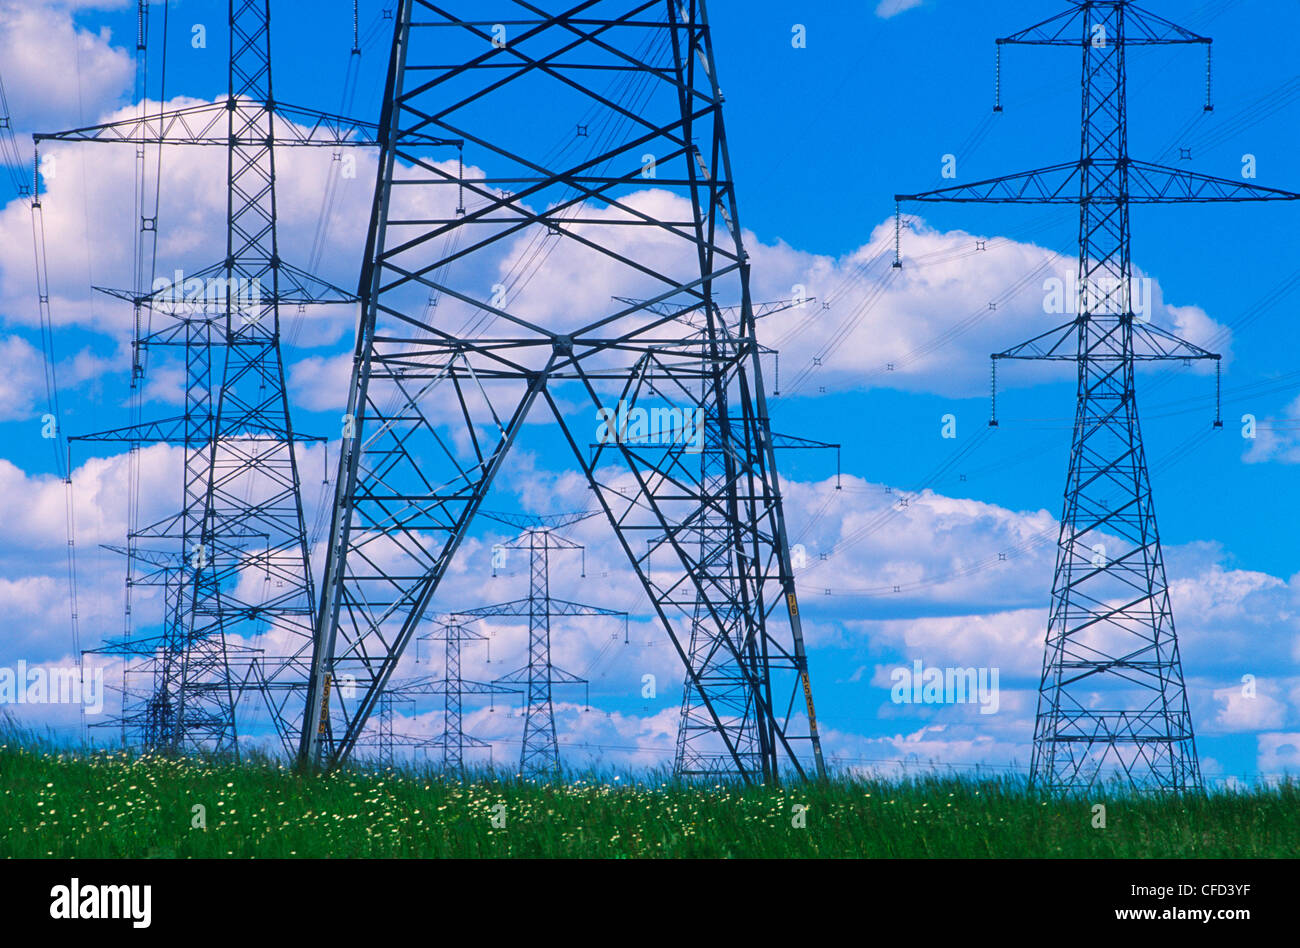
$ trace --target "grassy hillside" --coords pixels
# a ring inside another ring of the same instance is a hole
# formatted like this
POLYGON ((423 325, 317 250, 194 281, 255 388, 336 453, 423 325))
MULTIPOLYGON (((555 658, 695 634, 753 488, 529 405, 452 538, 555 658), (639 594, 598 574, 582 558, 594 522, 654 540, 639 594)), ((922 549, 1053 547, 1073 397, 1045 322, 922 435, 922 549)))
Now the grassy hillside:
POLYGON ((460 783, 410 773, 359 771, 304 778, 276 765, 57 754, 0 744, 0 857, 642 857, 1291 857, 1300 851, 1300 785, 1181 801, 1098 794, 1096 798, 1065 801, 1037 799, 1009 782, 939 779, 886 783, 840 779, 821 784, 772 788, 655 786, 619 786, 627 779, 545 786, 492 778, 460 783), (1106 804, 1106 829, 1093 828, 1094 803, 1106 804), (195 828, 202 811, 207 828, 195 828))

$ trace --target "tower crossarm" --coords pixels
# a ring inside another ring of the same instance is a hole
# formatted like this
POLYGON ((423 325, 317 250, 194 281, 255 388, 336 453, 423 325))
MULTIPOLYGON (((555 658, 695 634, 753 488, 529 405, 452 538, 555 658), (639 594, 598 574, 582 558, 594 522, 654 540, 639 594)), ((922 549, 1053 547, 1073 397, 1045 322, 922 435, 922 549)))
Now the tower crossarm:
POLYGON ((609 616, 626 618, 628 614, 624 611, 610 609, 558 599, 550 598, 546 602, 552 616, 609 616))
POLYGON ((1126 9, 1125 34, 1122 41, 1124 46, 1154 46, 1198 44, 1208 46, 1213 42, 1211 38, 1200 35, 1125 0, 1087 0, 1071 0, 1070 8, 1028 28, 996 40, 998 45, 1019 45, 1080 47, 1098 42, 1097 37, 1087 34, 1084 28, 1089 7, 1122 6, 1126 9))
POLYGON ((472 608, 455 613, 456 618, 475 618, 498 617, 525 616, 529 615, 530 602, 527 598, 504 603, 472 608))
POLYGON ((1129 202, 1139 204, 1286 201, 1300 200, 1300 193, 1256 185, 1243 180, 1221 178, 1132 159, 1129 163, 1129 202))
MULTIPOLYGON (((69 436, 68 441, 123 443, 159 443, 194 446, 208 444, 212 435, 196 430, 196 426, 211 427, 212 416, 180 417, 144 422, 99 432, 69 436)), ((227 432, 222 434, 222 441, 228 443, 257 440, 277 436, 282 443, 322 443, 327 440, 324 436, 293 432, 285 435, 275 429, 250 419, 239 432, 227 432)))
POLYGON ((447 694, 449 689, 454 693, 474 695, 518 694, 523 689, 510 687, 501 684, 460 679, 452 682, 440 678, 419 681, 411 684, 399 684, 388 688, 386 693, 398 697, 403 697, 447 694))
MULTIPOLYGON (((530 529, 557 529, 569 526, 587 519, 600 515, 601 511, 597 509, 560 514, 528 514, 481 510, 480 514, 484 517, 526 531, 530 529)), ((563 540, 564 538, 556 536, 552 540, 563 540)))
MULTIPOLYGON (((546 614, 554 616, 606 616, 627 617, 627 612, 552 598, 548 598, 544 602, 546 614)), ((531 602, 528 598, 504 603, 472 608, 457 612, 455 616, 461 618, 514 617, 530 615, 531 602)))
MULTIPOLYGON (((1094 175, 1106 173, 1103 163, 1086 160, 1050 166, 1038 169, 920 193, 895 195, 896 203, 967 203, 992 204, 1078 205, 1085 201, 1106 201, 1106 197, 1081 198, 1080 186, 1084 169, 1091 169, 1094 175)), ((1121 163, 1128 171, 1128 191, 1110 200, 1125 200, 1134 204, 1169 204, 1280 201, 1300 200, 1300 193, 1253 184, 1247 181, 1216 177, 1129 159, 1108 163, 1117 174, 1121 163)))
MULTIPOLYGON (((552 664, 546 674, 539 674, 528 666, 524 666, 506 674, 494 680, 493 684, 507 685, 514 684, 526 685, 542 683, 547 684, 587 684, 588 680, 552 664)), ((524 689, 503 689, 512 693, 522 693, 524 689)))
MULTIPOLYGON (((663 301, 649 301, 615 295, 613 299, 661 316, 672 318, 698 329, 703 328, 707 320, 699 304, 685 305, 663 301)), ((816 300, 812 297, 752 303, 753 315, 756 320, 805 305, 816 300)), ((738 317, 741 310, 740 306, 718 307, 724 325, 730 326, 739 322, 738 317)))
MULTIPOLYGON (((89 434, 69 436, 69 441, 105 442, 124 443, 137 442, 182 445, 204 443, 208 440, 207 436, 195 433, 195 418, 178 417, 141 423, 89 434)), ((208 419, 200 421, 203 428, 208 428, 208 419)))
POLYGON ((277 257, 273 262, 262 259, 223 261, 182 277, 179 281, 159 282, 149 293, 139 294, 131 290, 98 286, 92 288, 98 292, 137 305, 148 305, 159 311, 179 317, 201 312, 217 315, 225 313, 227 304, 236 311, 254 306, 328 304, 346 304, 358 302, 358 296, 277 257), (251 264, 252 268, 272 262, 276 273, 275 288, 259 285, 254 296, 252 286, 221 284, 231 264, 251 264))
POLYGON ((114 544, 100 544, 101 548, 121 555, 128 556, 162 570, 173 570, 183 567, 184 557, 174 551, 167 551, 126 547, 114 544))
MULTIPOLYGON (((150 145, 239 146, 263 146, 270 143, 257 122, 243 124, 240 134, 231 135, 228 127, 229 113, 236 111, 252 115, 270 113, 277 119, 274 146, 321 146, 330 147, 375 146, 379 144, 377 126, 373 123, 283 103, 269 103, 241 98, 230 98, 222 100, 111 122, 54 132, 37 132, 32 137, 38 145, 43 141, 87 141, 150 145)), ((461 140, 419 135, 412 132, 423 144, 431 146, 460 146, 461 140)))
MULTIPOLYGON (((1083 317, 1061 325, 1001 352, 992 354, 992 360, 1014 359, 1019 360, 1078 361, 1081 357, 1096 361, 1114 360, 1120 363, 1128 359, 1135 361, 1172 361, 1221 360, 1221 354, 1204 349, 1152 324, 1140 321, 1130 314, 1129 319, 1132 324, 1132 349, 1126 353, 1120 348, 1112 351, 1103 346, 1094 346, 1082 356, 1077 346, 1081 325, 1088 317, 1083 317)), ((1111 331, 1118 333, 1123 323, 1115 322, 1111 331)))

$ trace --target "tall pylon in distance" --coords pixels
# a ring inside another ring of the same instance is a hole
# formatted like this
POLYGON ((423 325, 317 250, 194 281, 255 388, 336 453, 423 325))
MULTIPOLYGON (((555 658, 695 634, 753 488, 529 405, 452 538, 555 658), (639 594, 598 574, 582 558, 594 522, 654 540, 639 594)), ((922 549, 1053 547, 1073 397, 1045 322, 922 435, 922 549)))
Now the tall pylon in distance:
MULTIPOLYGON (((128 585, 157 585, 164 589, 163 627, 155 636, 110 642, 100 651, 123 656, 151 681, 137 706, 124 708, 124 725, 147 751, 237 750, 235 711, 242 692, 254 687, 262 694, 286 752, 292 757, 301 728, 315 617, 316 592, 310 568, 297 453, 306 438, 294 430, 287 398, 281 343, 281 307, 356 302, 356 297, 296 268, 281 257, 277 231, 276 148, 284 145, 340 148, 375 144, 375 126, 276 101, 272 86, 270 0, 229 0, 228 96, 224 100, 150 114, 144 105, 138 118, 38 136, 37 143, 48 140, 133 144, 141 157, 145 146, 210 146, 226 150, 225 257, 206 267, 155 281, 154 285, 106 292, 135 305, 138 349, 179 348, 186 366, 184 415, 79 437, 83 441, 172 444, 185 452, 181 511, 131 532, 122 551, 129 559, 128 585), (272 658, 228 641, 233 635, 249 639, 277 633, 285 653, 272 658)), ((157 217, 140 220, 142 234, 157 231, 157 217)), ((147 5, 141 4, 141 47, 147 5)))
POLYGON ((384 141, 360 292, 363 310, 355 357, 326 569, 302 763, 332 765, 348 756, 530 415, 549 413, 554 435, 584 477, 700 698, 698 713, 715 727, 732 777, 759 782, 823 769, 767 409, 749 280, 710 32, 702 0, 586 0, 568 6, 461 0, 435 5, 405 0, 398 4, 381 133, 384 141), (742 670, 761 744, 755 756, 737 746, 686 648, 698 605, 742 670), (705 417, 716 417, 725 468, 706 488, 698 458, 705 417), (428 132, 465 139, 467 171, 443 161, 412 136, 428 132), (721 519, 724 554, 715 561, 700 556, 697 527, 707 518, 721 519), (653 408, 660 437, 644 437, 614 421, 653 408), (360 684, 357 701, 333 700, 329 683, 348 674, 360 684))
POLYGON ((1300 195, 1133 160, 1129 157, 1125 57, 1134 46, 1201 45, 1209 52, 1211 41, 1124 0, 1087 0, 1031 28, 998 40, 1000 78, 1001 48, 1006 45, 1064 46, 1082 50, 1082 147, 1079 161, 925 193, 895 196, 897 201, 1080 205, 1077 306, 1073 320, 992 358, 1056 360, 1073 361, 1078 368, 1078 398, 1036 718, 1030 782, 1048 793, 1078 792, 1115 777, 1138 789, 1180 793, 1201 791, 1202 783, 1136 404, 1134 369, 1137 362, 1172 359, 1218 361, 1219 357, 1134 316, 1129 205, 1294 200, 1300 195))
POLYGON ((555 532, 557 528, 585 519, 592 514, 576 514, 556 517, 517 518, 517 526, 531 519, 522 534, 498 546, 501 551, 515 550, 527 552, 529 567, 529 590, 527 598, 456 612, 456 618, 527 617, 529 628, 526 664, 494 680, 493 684, 500 687, 519 685, 525 694, 523 733, 519 773, 523 778, 552 780, 561 772, 554 715, 553 690, 556 685, 587 685, 586 680, 558 666, 552 658, 552 618, 602 616, 628 618, 625 612, 552 597, 550 589, 550 553, 558 550, 581 551, 581 545, 555 532))
MULTIPOLYGON (((732 532, 725 512, 716 509, 706 510, 692 522, 692 534, 700 562, 716 572, 722 589, 711 596, 725 604, 715 610, 707 597, 696 597, 687 645, 688 671, 685 675, 673 770, 678 777, 723 778, 736 770, 735 757, 741 758, 744 767, 761 773, 762 747, 771 741, 749 682, 762 675, 763 657, 757 653, 757 641, 745 639, 744 611, 726 604, 739 601, 739 589, 724 571, 731 552, 732 532)), ((703 391, 701 400, 705 407, 698 459, 702 487, 705 495, 723 489, 727 478, 727 449, 720 435, 724 428, 716 414, 718 404, 703 391)), ((839 445, 770 432, 770 441, 776 449, 835 450, 837 455, 837 490, 839 445)), ((751 304, 756 321, 801 305, 797 299, 751 304)), ((707 361, 711 350, 708 322, 697 315, 689 321, 696 327, 701 359, 707 361)), ((718 309, 717 318, 724 324, 738 316, 735 306, 718 309)), ((673 316, 673 306, 651 304, 652 311, 665 316, 673 316)), ((641 302, 630 298, 618 298, 625 303, 641 302)), ((762 354, 775 352, 759 346, 762 354)))
POLYGON ((437 623, 438 631, 420 637, 421 641, 442 641, 444 645, 444 677, 424 679, 421 683, 421 693, 439 694, 443 696, 443 730, 439 735, 424 742, 421 747, 442 749, 442 768, 446 773, 463 775, 465 770, 464 756, 467 749, 491 749, 491 744, 464 731, 464 695, 495 695, 519 693, 520 689, 492 682, 484 682, 465 679, 462 674, 462 654, 464 642, 484 641, 487 637, 475 631, 457 617, 450 617, 444 621, 437 623))

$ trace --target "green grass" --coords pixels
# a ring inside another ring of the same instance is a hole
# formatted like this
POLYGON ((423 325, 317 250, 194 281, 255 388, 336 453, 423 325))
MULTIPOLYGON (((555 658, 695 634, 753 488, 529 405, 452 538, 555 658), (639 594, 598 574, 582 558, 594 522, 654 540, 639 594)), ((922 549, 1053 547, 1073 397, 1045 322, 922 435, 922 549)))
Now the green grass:
POLYGON ((1044 800, 1009 782, 933 778, 897 783, 839 779, 819 784, 773 787, 620 786, 628 779, 548 785, 489 778, 462 783, 412 773, 357 771, 303 777, 274 764, 135 758, 121 754, 78 756, 0 743, 0 857, 18 857, 692 857, 1281 857, 1300 853, 1300 787, 1293 783, 1278 788, 1179 800, 1100 794, 1094 799, 1044 800), (1107 806, 1107 828, 1092 828, 1092 804, 1107 806), (206 807, 206 829, 192 828, 194 806, 206 807), (806 827, 792 826, 795 804, 806 807, 806 827), (496 805, 505 805, 505 827, 492 826, 496 805))

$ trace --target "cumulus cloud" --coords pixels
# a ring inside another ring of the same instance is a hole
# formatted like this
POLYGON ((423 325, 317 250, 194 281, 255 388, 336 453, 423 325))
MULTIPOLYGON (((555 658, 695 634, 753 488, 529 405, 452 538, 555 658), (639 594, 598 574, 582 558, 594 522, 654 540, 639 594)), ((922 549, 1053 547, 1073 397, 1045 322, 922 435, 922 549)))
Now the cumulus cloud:
POLYGON ((1266 733, 1258 736, 1258 761, 1259 773, 1267 775, 1293 775, 1300 774, 1300 733, 1266 733))
POLYGON ((1213 719, 1211 731, 1216 730, 1224 732, 1251 732, 1278 728, 1285 725, 1287 717, 1287 706, 1285 702, 1267 694, 1262 685, 1257 693, 1250 694, 1241 686, 1218 689, 1213 692, 1213 698, 1221 706, 1218 715, 1213 719))
POLYGON ((1300 396, 1287 405, 1280 418, 1257 417, 1253 412, 1243 415, 1241 419, 1241 432, 1246 438, 1246 448, 1242 457, 1243 462, 1250 464, 1270 462, 1289 464, 1300 464, 1300 396))
MULTIPOLYGON (((805 301, 761 319, 759 340, 781 353, 784 394, 807 395, 877 387, 967 397, 987 390, 988 356, 1069 321, 1067 315, 1052 311, 1052 281, 1070 281, 1077 264, 1073 257, 1031 244, 958 230, 941 232, 911 219, 903 269, 893 269, 893 219, 879 223, 867 244, 838 258, 804 252, 779 241, 768 245, 749 232, 743 236, 753 263, 753 297, 759 301, 805 301)), ((504 286, 509 312, 556 330, 576 328, 622 308, 613 297, 645 298, 663 290, 657 281, 574 240, 556 239, 540 250, 534 234, 515 240, 501 258, 494 277, 456 276, 472 297, 486 300, 492 286, 504 286), (520 264, 544 253, 545 266, 532 273, 520 264)), ((590 206, 582 209, 583 224, 571 230, 688 283, 697 264, 690 243, 660 230, 615 225, 629 216, 624 210, 590 206)), ((1151 321, 1200 345, 1231 336, 1200 308, 1168 303, 1161 285, 1151 280, 1151 321)), ((622 198, 627 206, 669 221, 691 215, 683 197, 648 188, 622 198)), ((1030 363, 1006 374, 1005 386, 1026 385, 1061 376, 1053 367, 1030 363)), ((446 326, 470 322, 474 308, 452 301, 438 313, 446 326)), ((489 321, 479 323, 479 335, 501 334, 503 328, 489 321)), ((724 284, 718 290, 721 304, 736 302, 724 296, 734 288, 724 284)))
MULTIPOLYGON (((922 660, 926 666, 999 668, 999 681, 1017 678, 1036 680, 1041 668, 1046 621, 1046 609, 1038 608, 960 616, 925 616, 916 618, 853 623, 874 647, 888 646, 909 659, 922 660)), ((878 687, 888 687, 890 664, 877 667, 872 680, 878 687)))
POLYGON ((0 62, 4 62, 6 91, 15 126, 24 130, 46 131, 86 124, 129 91, 134 70, 133 59, 124 47, 113 44, 113 37, 107 28, 94 32, 76 26, 75 11, 90 9, 110 9, 126 5, 122 0, 5 0, 0 3, 0 62))
MULTIPOLYGON (((33 418, 38 405, 44 405, 46 393, 43 369, 44 355, 22 337, 13 335, 0 337, 0 364, 6 368, 0 375, 0 421, 6 421, 33 418)), ((32 433, 36 434, 40 426, 33 422, 32 433)))
MULTIPOLYGON (((1053 287, 1070 280, 1077 265, 1071 257, 1036 245, 957 230, 940 232, 915 219, 905 244, 903 269, 892 268, 894 221, 878 224, 869 243, 837 260, 805 254, 783 245, 769 246, 749 241, 755 261, 757 299, 790 298, 799 289, 814 301, 763 319, 759 338, 782 353, 783 392, 804 395, 875 387, 967 397, 987 390, 988 353, 1004 350, 1068 321, 1068 315, 1054 311, 1053 287)), ((1151 321, 1200 345, 1230 336, 1198 307, 1169 305, 1159 282, 1151 281, 1151 321)), ((1007 388, 1062 377, 1050 367, 1028 362, 999 380, 1007 388)))
POLYGON ((995 733, 986 720, 976 728, 943 723, 926 724, 914 730, 888 733, 882 736, 869 736, 833 728, 824 732, 827 760, 833 766, 860 775, 893 778, 935 774, 957 774, 967 777, 980 774, 1026 773, 1031 753, 1032 717, 1029 730, 1010 726, 995 733))
MULTIPOLYGON (((49 270, 52 316, 56 327, 80 326, 124 342, 132 327, 132 306, 91 292, 91 285, 130 288, 138 214, 132 205, 135 150, 130 144, 53 142, 42 148, 55 173, 44 182, 43 218, 49 270)), ((371 149, 356 149, 356 177, 344 177, 329 148, 285 148, 277 150, 278 237, 282 259, 305 270, 314 262, 316 275, 340 287, 355 288, 369 207, 375 159, 371 149), (319 245, 316 231, 326 209, 321 197, 335 178, 328 240, 319 245)), ((225 258, 226 160, 221 148, 167 148, 161 181, 156 272, 164 279, 192 274, 225 258)), ((37 325, 32 257, 32 225, 28 204, 14 198, 0 212, 0 312, 9 323, 28 327, 37 325)), ((304 312, 282 311, 287 343, 331 344, 356 329, 353 307, 310 307, 304 312)), ((164 103, 146 102, 150 114, 205 104, 200 98, 176 97, 164 103)), ((106 112, 98 119, 106 123, 137 119, 139 108, 130 106, 106 112)))
POLYGON ((881 0, 875 11, 876 16, 883 19, 887 19, 922 5, 925 0, 881 0))
MULTIPOLYGON (((995 551, 1056 530, 1046 512, 1025 513, 932 493, 917 496, 888 528, 862 534, 875 510, 890 510, 885 488, 848 476, 844 486, 876 492, 876 502, 851 493, 845 514, 817 523, 831 484, 785 482, 790 530, 808 544, 809 564, 822 564, 799 579, 816 682, 824 704, 846 704, 864 709, 827 734, 827 747, 848 767, 886 760, 890 768, 939 761, 963 765, 1024 762, 1034 714, 1043 631, 1054 541, 1030 550, 1019 564, 1005 565, 995 551), (888 669, 916 657, 933 666, 1000 668, 999 713, 983 716, 973 706, 897 707, 890 704, 888 669), (909 589, 907 615, 891 615, 875 596, 817 596, 822 570, 836 582, 944 579, 909 589), (1028 604, 1008 611, 1005 601, 1022 594, 1028 604), (965 573, 965 567, 986 561, 1002 565, 965 573), (822 543, 834 555, 821 561, 822 543)), ((630 626, 615 617, 557 621, 552 629, 555 662, 573 673, 591 679, 593 713, 575 709, 566 741, 585 740, 604 762, 640 762, 669 747, 681 691, 680 660, 649 613, 647 602, 602 516, 573 525, 568 533, 586 548, 585 576, 579 554, 552 558, 552 596, 630 612, 630 626), (657 680, 656 701, 639 701, 644 674, 657 680)), ((1195 572, 1177 577, 1173 592, 1194 709, 1205 733, 1258 733, 1288 726, 1296 717, 1300 688, 1294 678, 1262 679, 1255 703, 1241 697, 1240 676, 1283 666, 1300 637, 1295 585, 1274 576, 1225 568, 1210 549, 1175 559, 1195 572)), ((0 607, 18 619, 0 660, 56 658, 68 649, 63 486, 56 478, 27 475, 10 462, 0 462, 0 545, 6 552, 0 607)), ((82 632, 86 646, 120 629, 123 567, 111 554, 94 552, 99 543, 120 543, 126 529, 125 455, 83 461, 75 473, 78 550, 82 551, 82 632)), ((492 567, 492 547, 516 531, 485 521, 454 561, 433 608, 437 613, 523 598, 528 586, 528 554, 512 550, 498 570, 492 567)), ((475 624, 486 641, 466 648, 463 670, 473 680, 491 680, 525 663, 527 623, 505 617, 475 624)), ((532 455, 522 455, 514 488, 531 491, 529 505, 577 510, 590 503, 584 480, 569 471, 547 470, 532 455)), ((163 515, 175 508, 180 459, 176 450, 157 445, 142 453, 143 520, 163 515)), ((442 667, 438 643, 426 642, 404 655, 397 678, 434 674, 442 667)), ((291 643, 281 636, 232 635, 232 641, 280 652, 291 643)), ((308 486, 323 467, 323 449, 313 448, 302 464, 308 486)), ((160 604, 143 597, 137 604, 141 626, 160 604)), ((312 555, 318 576, 324 557, 319 538, 312 555)), ((499 714, 471 702, 466 709, 476 715, 499 714)), ((559 694, 560 701, 578 707, 579 694, 559 694)), ((435 728, 436 707, 419 712, 435 728)), ((1286 756, 1280 743, 1269 754, 1286 756)))

